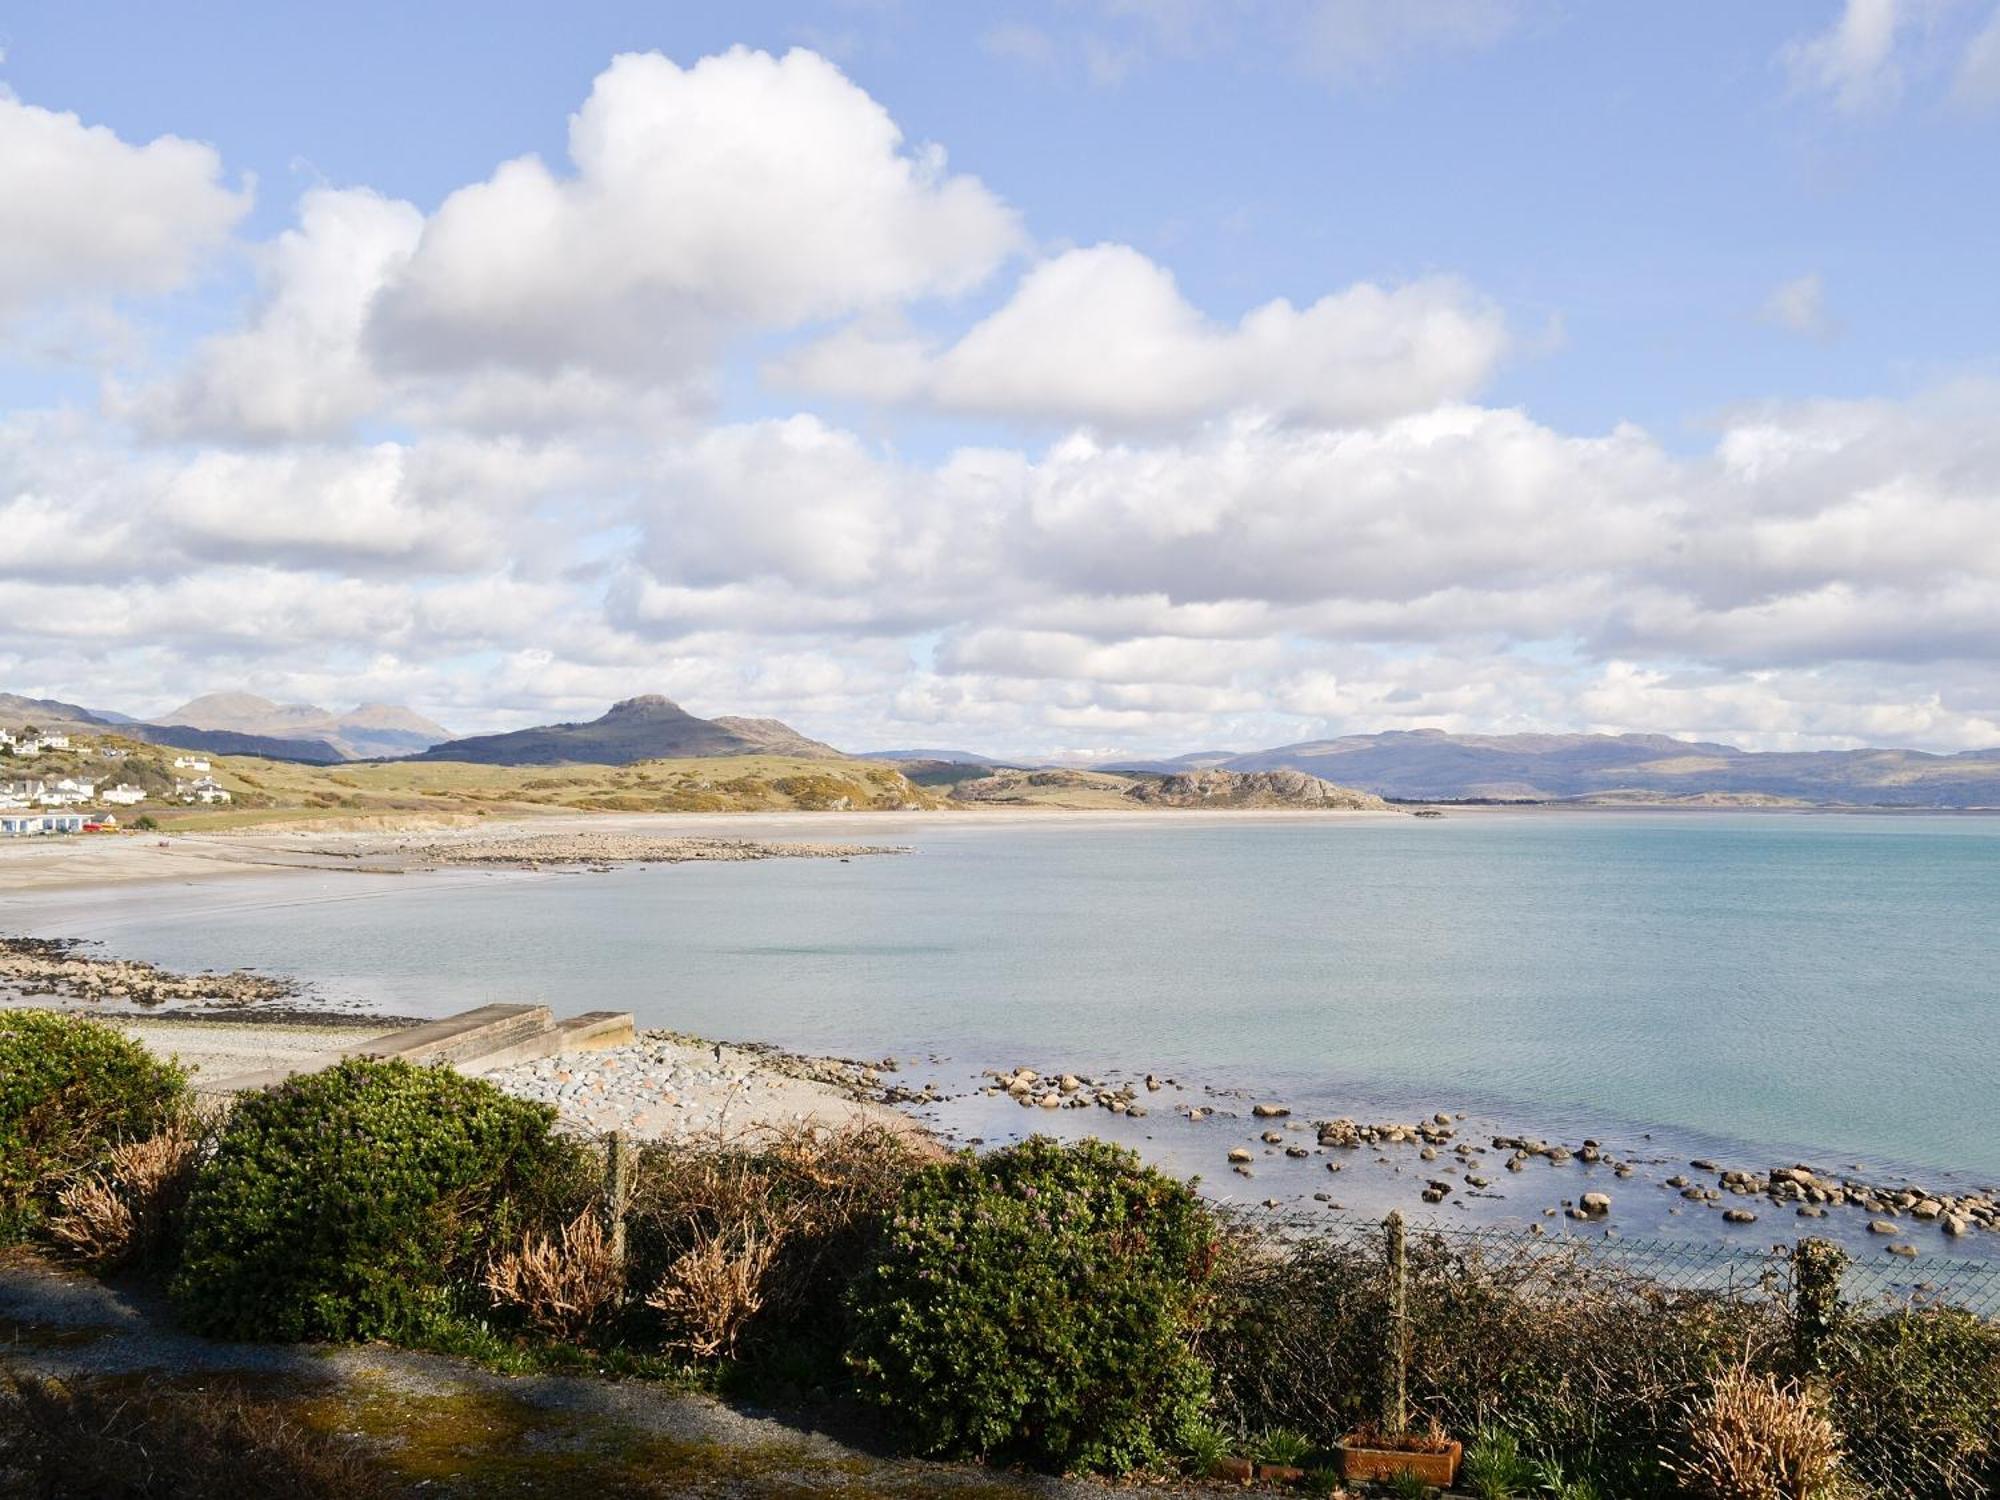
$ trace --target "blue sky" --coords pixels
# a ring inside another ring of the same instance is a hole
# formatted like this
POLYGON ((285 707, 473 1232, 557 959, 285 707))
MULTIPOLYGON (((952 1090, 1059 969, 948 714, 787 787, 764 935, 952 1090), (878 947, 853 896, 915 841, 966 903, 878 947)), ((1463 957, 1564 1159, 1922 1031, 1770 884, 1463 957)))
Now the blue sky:
POLYGON ((31 182, 0 229, 52 248, 0 289, 0 515, 24 538, 68 515, 129 539, 96 559, 0 561, 15 623, 0 645, 8 686, 142 710, 239 684, 282 697, 406 698, 459 728, 514 723, 658 689, 709 711, 777 712, 847 743, 954 741, 1081 756, 1393 727, 1646 729, 1780 745, 2000 742, 2000 688, 1984 611, 2000 541, 1993 421, 2000 323, 2000 8, 1986 0, 1623 7, 1531 0, 1083 0, 976 7, 851 3, 630 5, 48 7, 0 15, 0 87, 77 166, 31 182), (515 276, 498 210, 465 206, 474 248, 444 243, 464 191, 531 154, 596 249, 515 276), (156 221, 128 259, 87 264, 93 172, 157 177, 156 221), (570 117, 599 96, 608 139, 670 117, 640 164, 597 181, 571 157, 570 117), (852 199, 763 167, 838 134, 814 109, 854 125, 852 199), (375 281, 334 292, 329 268, 366 239, 385 258, 375 281), (729 49, 811 52, 822 73, 758 71, 729 49), (160 136, 211 154, 175 174, 141 161, 160 136), (282 237, 327 248, 315 271, 279 263, 282 237), (595 291, 546 280, 603 251, 595 291), (615 55, 671 59, 599 90, 615 55), (1324 317, 1240 327, 1277 300, 1324 317), (685 262, 648 245, 699 218, 685 262), (206 350, 231 337, 256 341, 226 372, 206 350), (26 623, 59 608, 89 623, 41 633, 26 623), (246 412, 294 380, 284 411, 246 412), (99 126, 127 156, 88 150, 99 126))

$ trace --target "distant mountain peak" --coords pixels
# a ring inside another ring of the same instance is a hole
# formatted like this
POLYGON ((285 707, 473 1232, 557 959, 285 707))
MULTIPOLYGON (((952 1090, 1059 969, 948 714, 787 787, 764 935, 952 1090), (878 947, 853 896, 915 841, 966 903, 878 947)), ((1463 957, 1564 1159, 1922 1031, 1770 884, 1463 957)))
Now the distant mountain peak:
POLYGON ((702 720, 662 694, 645 694, 616 702, 599 718, 586 722, 566 722, 450 741, 422 752, 421 759, 470 761, 485 764, 623 764, 656 759, 723 757, 758 754, 841 759, 840 751, 804 736, 779 720, 729 717, 702 720))
POLYGON ((682 714, 686 712, 678 703, 660 694, 642 694, 614 703, 603 717, 607 719, 655 714, 682 714))

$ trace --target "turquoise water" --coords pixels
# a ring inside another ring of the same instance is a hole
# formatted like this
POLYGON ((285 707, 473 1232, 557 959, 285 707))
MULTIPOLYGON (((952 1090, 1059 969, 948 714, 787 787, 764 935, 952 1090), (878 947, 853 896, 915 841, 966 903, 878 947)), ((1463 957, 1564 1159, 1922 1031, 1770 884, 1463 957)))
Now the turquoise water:
POLYGON ((89 895, 54 893, 0 907, 9 930, 103 937, 109 950, 177 966, 252 966, 311 978, 324 995, 406 1013, 438 1013, 489 1000, 547 1000, 565 1009, 631 1008, 643 1023, 850 1055, 940 1055, 968 1068, 1022 1062, 1239 1083, 1338 1112, 1443 1107, 1553 1135, 1622 1129, 1682 1146, 1716 1141, 1835 1163, 2000 1175, 1995 1075, 2000 1062, 2000 819, 1724 814, 1489 815, 1375 821, 1139 818, 1084 822, 813 821, 811 835, 913 843, 910 857, 627 869, 608 874, 288 875, 89 895))

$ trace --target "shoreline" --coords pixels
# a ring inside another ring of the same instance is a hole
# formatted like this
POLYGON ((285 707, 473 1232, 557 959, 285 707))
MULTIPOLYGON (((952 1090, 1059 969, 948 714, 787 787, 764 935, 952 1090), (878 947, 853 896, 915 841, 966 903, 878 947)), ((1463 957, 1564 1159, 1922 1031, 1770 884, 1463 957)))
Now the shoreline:
POLYGON ((1411 804, 1388 810, 1253 808, 1231 809, 1142 807, 1105 809, 1005 806, 948 807, 921 811, 756 811, 701 813, 550 813, 491 820, 385 817, 359 829, 351 818, 223 831, 0 839, 0 917, 10 897, 208 880, 257 873, 333 871, 391 877, 447 868, 561 866, 739 857, 725 854, 590 855, 589 846, 612 841, 699 844, 818 844, 837 831, 841 838, 827 857, 888 852, 877 840, 933 829, 1042 827, 1120 829, 1310 823, 1360 827, 1413 818, 1418 807, 1437 807, 1447 820, 1628 816, 1661 817, 1996 817, 2000 809, 1805 806, 1767 807, 1571 804, 1411 804), (462 852, 482 845, 546 839, 570 840, 580 852, 568 857, 531 855, 486 861, 462 852))
MULTIPOLYGON (((1103 1076, 1077 1079, 1090 1107, 1019 1107, 992 1075, 1034 1056, 942 1058, 908 1064, 871 1099, 957 1143, 979 1144, 1039 1131, 1098 1134, 1131 1146, 1181 1175, 1200 1174, 1244 1206, 1454 1211, 1483 1224, 1726 1237, 1742 1243, 1769 1236, 1780 1212, 1788 1234, 1798 1207, 1823 1208, 1861 1237, 1869 1214, 1882 1216, 1897 1232, 1857 1241, 1877 1251, 1918 1241, 1930 1249, 2000 1258, 2000 1199, 1988 1169, 1856 1166, 1849 1153, 1768 1147, 1754 1140, 1604 1117, 1580 1108, 1452 1097, 1447 1085, 1420 1106, 1404 1088, 1371 1086, 1367 1078, 1289 1079, 1294 1099, 1269 1098, 1211 1069, 1184 1086, 1145 1091, 1142 1074, 1118 1069, 1124 1058, 1085 1058, 1103 1076), (1327 1142, 1307 1125, 1355 1115, 1357 1143, 1327 1142), (1585 1190, 1614 1193, 1610 1217, 1571 1216, 1585 1190), (1453 1133, 1427 1140, 1422 1126, 1446 1114, 1453 1133), (1250 1111, 1256 1102, 1284 1106, 1287 1115, 1258 1120, 1250 1111), (1128 1108, 1116 1111, 1096 1097, 1123 1090, 1128 1108), (1970 1218, 1969 1234, 1943 1235, 1952 1217, 1970 1218), (1757 1219, 1721 1221, 1730 1209, 1757 1212, 1757 1219), (1821 1195, 1790 1199, 1790 1185, 1821 1195), (1813 1162, 1807 1184, 1790 1175, 1813 1162), (1936 1200, 1936 1214, 1906 1212, 1936 1200), (1228 1150, 1249 1151, 1249 1160, 1231 1161, 1228 1150)), ((256 857, 242 863, 202 861, 205 873, 250 875, 267 872, 270 849, 323 862, 279 865, 285 869, 357 871, 392 842, 420 869, 440 869, 456 881, 481 881, 492 864, 476 852, 515 837, 541 839, 581 829, 591 839, 691 840, 715 845, 690 858, 837 857, 888 851, 883 845, 820 844, 801 852, 778 841, 788 833, 940 827, 1158 827, 1157 821, 1120 812, 1017 810, 955 813, 590 814, 460 830, 443 840, 432 830, 391 835, 307 836, 208 835, 205 840, 243 841, 256 857), (473 852, 465 861, 420 861, 441 845, 473 852), (756 834, 758 839, 712 840, 719 830, 756 834)), ((67 1006, 121 1024, 182 1027, 187 1046, 226 1027, 254 1050, 254 1028, 270 1028, 275 1045, 303 1049, 310 1037, 275 1035, 336 1028, 350 1042, 355 1026, 386 1030, 396 1018, 316 1001, 310 979, 223 1011, 185 1004, 233 976, 209 974, 189 988, 186 975, 152 1002, 100 999, 106 985, 69 993, 67 1006)), ((1171 814, 1198 824, 1381 819, 1382 814, 1197 809, 1171 814)), ((502 848, 497 865, 557 874, 556 861, 502 848)), ((662 1054, 627 1078, 608 1080, 613 1091, 642 1080, 647 1069, 700 1061, 662 1054)), ((32 1002, 0 967, 0 1001, 32 1002)), ((750 1059, 774 1050, 739 1042, 721 1045, 750 1059)), ((131 883, 103 886, 115 912, 131 883)), ((124 960, 91 956, 83 963, 123 966, 124 960)), ((698 1051, 715 1043, 672 1038, 698 1051)), ((698 1092, 723 1080, 696 1080, 698 1092)), ((1806 1221, 1797 1232, 1825 1232, 1806 1221)))
MULTIPOLYGON (((1175 1176, 1194 1178, 1217 1205, 1237 1212, 1321 1216, 1402 1212, 1415 1223, 1468 1224, 1535 1237, 1584 1235, 1758 1248, 1811 1235, 1833 1238, 1858 1255, 1903 1257, 1916 1269, 1943 1260, 2000 1261, 2000 1187, 1955 1171, 1870 1176, 1749 1147, 1704 1157, 1620 1128, 1596 1137, 1527 1134, 1488 1114, 1453 1108, 1351 1117, 1313 1111, 1237 1084, 1138 1074, 963 1066, 944 1059, 866 1062, 648 1028, 626 1047, 505 1066, 484 1075, 499 1088, 556 1106, 562 1129, 588 1134, 617 1129, 638 1140, 721 1143, 802 1124, 823 1127, 862 1122, 919 1134, 946 1149, 999 1146, 1032 1134, 1099 1137, 1128 1147, 1175 1176)), ((102 1020, 213 1077, 300 1065, 395 1024, 395 1018, 294 1009, 135 1014, 70 1003, 56 1008, 102 1020)))

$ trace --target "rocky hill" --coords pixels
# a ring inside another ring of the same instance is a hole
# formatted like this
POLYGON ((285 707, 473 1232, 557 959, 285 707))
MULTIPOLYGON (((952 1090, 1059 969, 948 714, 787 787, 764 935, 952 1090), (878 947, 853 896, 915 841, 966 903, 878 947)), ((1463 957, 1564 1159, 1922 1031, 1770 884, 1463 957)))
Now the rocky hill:
POLYGON ((406 707, 368 702, 340 714, 311 704, 280 704, 249 693, 233 692, 203 695, 160 717, 163 724, 270 737, 324 741, 348 759, 380 759, 414 754, 451 738, 450 731, 406 707))
POLYGON ((504 733, 451 740, 428 748, 412 759, 501 765, 572 764, 623 765, 645 760, 779 754, 794 757, 842 759, 841 752, 804 736, 776 720, 731 718, 701 719, 662 696, 648 695, 621 701, 598 719, 580 723, 561 723, 504 733))
POLYGON ((1298 771, 1233 772, 1224 770, 1201 770, 1138 780, 1124 794, 1132 800, 1150 806, 1180 808, 1279 809, 1283 808, 1388 811, 1388 804, 1379 796, 1338 785, 1298 771))

